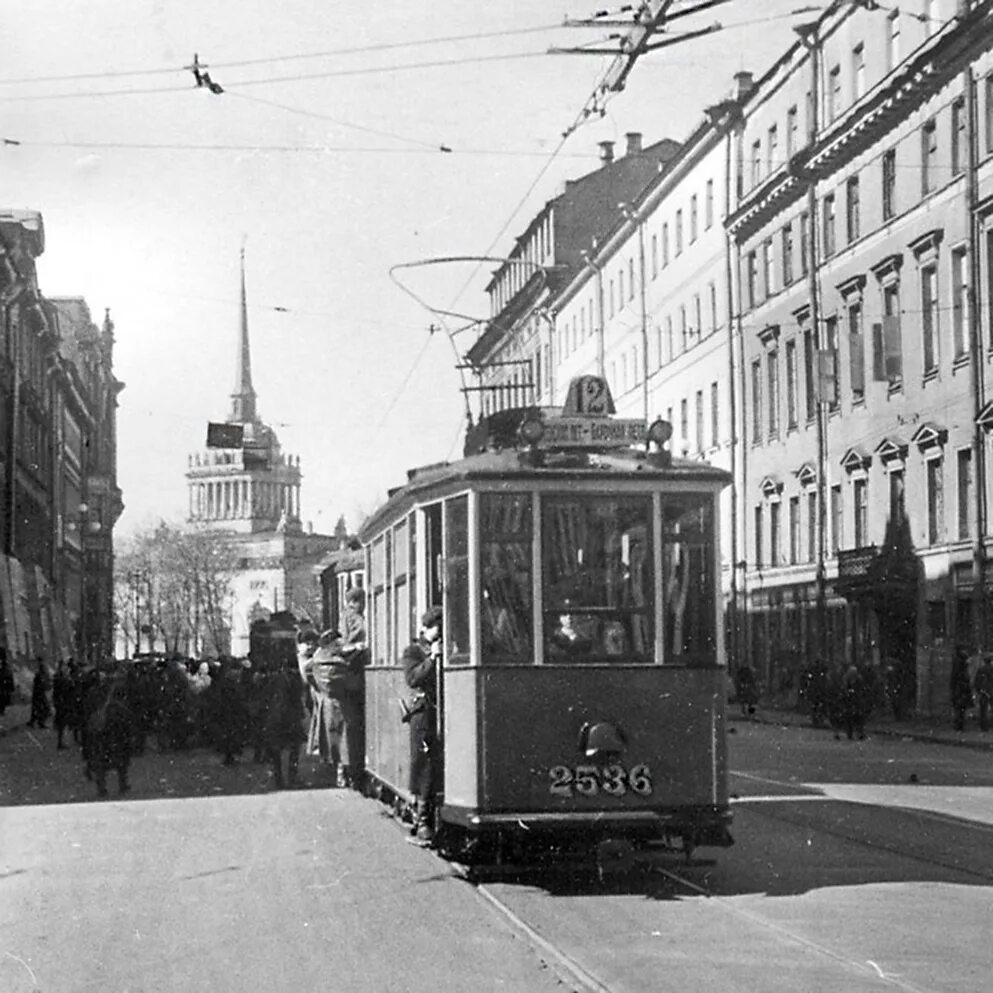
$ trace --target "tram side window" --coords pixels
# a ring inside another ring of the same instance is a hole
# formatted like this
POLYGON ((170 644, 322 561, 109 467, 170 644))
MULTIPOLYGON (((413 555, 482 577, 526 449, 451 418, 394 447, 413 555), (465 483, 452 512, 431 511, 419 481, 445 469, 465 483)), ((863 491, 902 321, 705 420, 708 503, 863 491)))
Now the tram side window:
POLYGON ((372 664, 379 666, 386 665, 388 661, 386 657, 389 646, 387 635, 387 606, 388 588, 386 584, 387 558, 385 534, 373 541, 370 558, 370 572, 369 583, 371 591, 371 629, 373 633, 373 645, 372 664))
POLYGON ((669 501, 663 506, 663 625, 666 663, 692 665, 716 665, 714 546, 714 521, 710 496, 697 496, 678 503, 669 501))
POLYGON ((409 520, 405 519, 393 527, 393 601, 392 650, 394 659, 399 659, 407 645, 411 642, 410 620, 411 612, 411 569, 410 546, 408 539, 409 520))
POLYGON ((603 661, 647 663, 654 662, 654 595, 652 533, 652 501, 650 496, 610 497, 587 495, 572 497, 549 497, 542 502, 542 536, 545 660, 552 663, 603 661))
POLYGON ((531 498, 529 494, 481 494, 480 499, 480 553, 482 656, 484 664, 533 663, 532 624, 533 599, 532 590, 532 519, 531 498))
POLYGON ((446 657, 449 665, 464 665, 470 662, 469 578, 468 497, 462 496, 447 501, 445 505, 444 565, 445 569, 445 614, 444 637, 446 657))

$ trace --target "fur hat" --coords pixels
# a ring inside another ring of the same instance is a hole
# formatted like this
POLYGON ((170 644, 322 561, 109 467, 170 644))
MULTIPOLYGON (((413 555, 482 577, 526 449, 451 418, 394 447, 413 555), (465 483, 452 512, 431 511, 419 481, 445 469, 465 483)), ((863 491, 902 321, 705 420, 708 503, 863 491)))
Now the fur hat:
POLYGON ((443 619, 443 610, 441 606, 433 606, 424 613, 421 619, 422 628, 441 627, 443 619))

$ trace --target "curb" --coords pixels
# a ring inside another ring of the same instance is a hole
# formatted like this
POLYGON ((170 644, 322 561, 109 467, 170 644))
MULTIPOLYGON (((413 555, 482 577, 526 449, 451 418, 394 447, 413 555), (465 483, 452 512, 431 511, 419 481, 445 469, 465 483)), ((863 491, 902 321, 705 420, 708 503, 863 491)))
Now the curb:
MULTIPOLYGON (((980 751, 993 751, 993 732, 987 740, 974 740, 957 738, 946 733, 884 725, 865 724, 866 735, 891 737, 961 748, 968 748, 980 751)), ((801 727, 813 729, 813 725, 801 719, 802 715, 791 712, 782 713, 757 711, 750 717, 743 717, 739 715, 728 715, 729 723, 759 723, 768 725, 777 724, 786 727, 801 727)))

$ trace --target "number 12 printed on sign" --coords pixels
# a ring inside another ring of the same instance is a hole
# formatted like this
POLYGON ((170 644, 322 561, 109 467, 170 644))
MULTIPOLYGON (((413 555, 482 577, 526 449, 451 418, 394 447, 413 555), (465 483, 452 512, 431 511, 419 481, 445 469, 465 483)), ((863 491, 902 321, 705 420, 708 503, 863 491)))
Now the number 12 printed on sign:
POLYGON ((603 767, 592 765, 578 765, 574 767, 560 765, 549 768, 549 792, 553 795, 567 797, 576 795, 595 796, 602 792, 610 796, 619 797, 631 792, 640 796, 650 796, 653 790, 650 767, 645 764, 639 764, 627 769, 618 763, 603 767))

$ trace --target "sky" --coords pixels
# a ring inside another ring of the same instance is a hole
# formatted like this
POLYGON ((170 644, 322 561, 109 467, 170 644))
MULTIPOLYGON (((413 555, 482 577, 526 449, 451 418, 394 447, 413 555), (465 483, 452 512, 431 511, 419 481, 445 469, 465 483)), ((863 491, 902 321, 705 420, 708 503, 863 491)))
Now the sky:
POLYGON ((203 448, 207 422, 226 418, 235 379, 239 312, 239 256, 244 246, 253 378, 260 417, 276 430, 285 452, 301 456, 302 519, 328 533, 341 515, 354 531, 413 466, 458 457, 466 418, 456 358, 472 344, 474 332, 428 308, 451 309, 483 319, 490 310, 484 287, 494 264, 411 265, 447 256, 505 256, 529 219, 571 179, 598 168, 598 142, 642 131, 645 143, 688 137, 708 105, 729 94, 739 68, 761 75, 793 41, 792 25, 814 18, 820 7, 795 0, 735 0, 672 24, 672 32, 721 22, 723 29, 639 59, 624 89, 598 114, 572 130, 611 59, 605 56, 549 54, 547 49, 599 42, 620 29, 565 27, 563 21, 617 8, 599 4, 567 8, 537 0, 481 5, 449 0, 330 4, 321 0, 33 0, 0 14, 5 43, 0 92, 0 209, 37 209, 44 217, 46 248, 37 265, 44 296, 84 296, 98 324, 109 307, 116 328, 115 375, 125 383, 118 414, 118 477, 126 507, 117 535, 185 517, 187 456, 203 448), (197 87, 189 68, 195 53, 223 94, 197 87))

